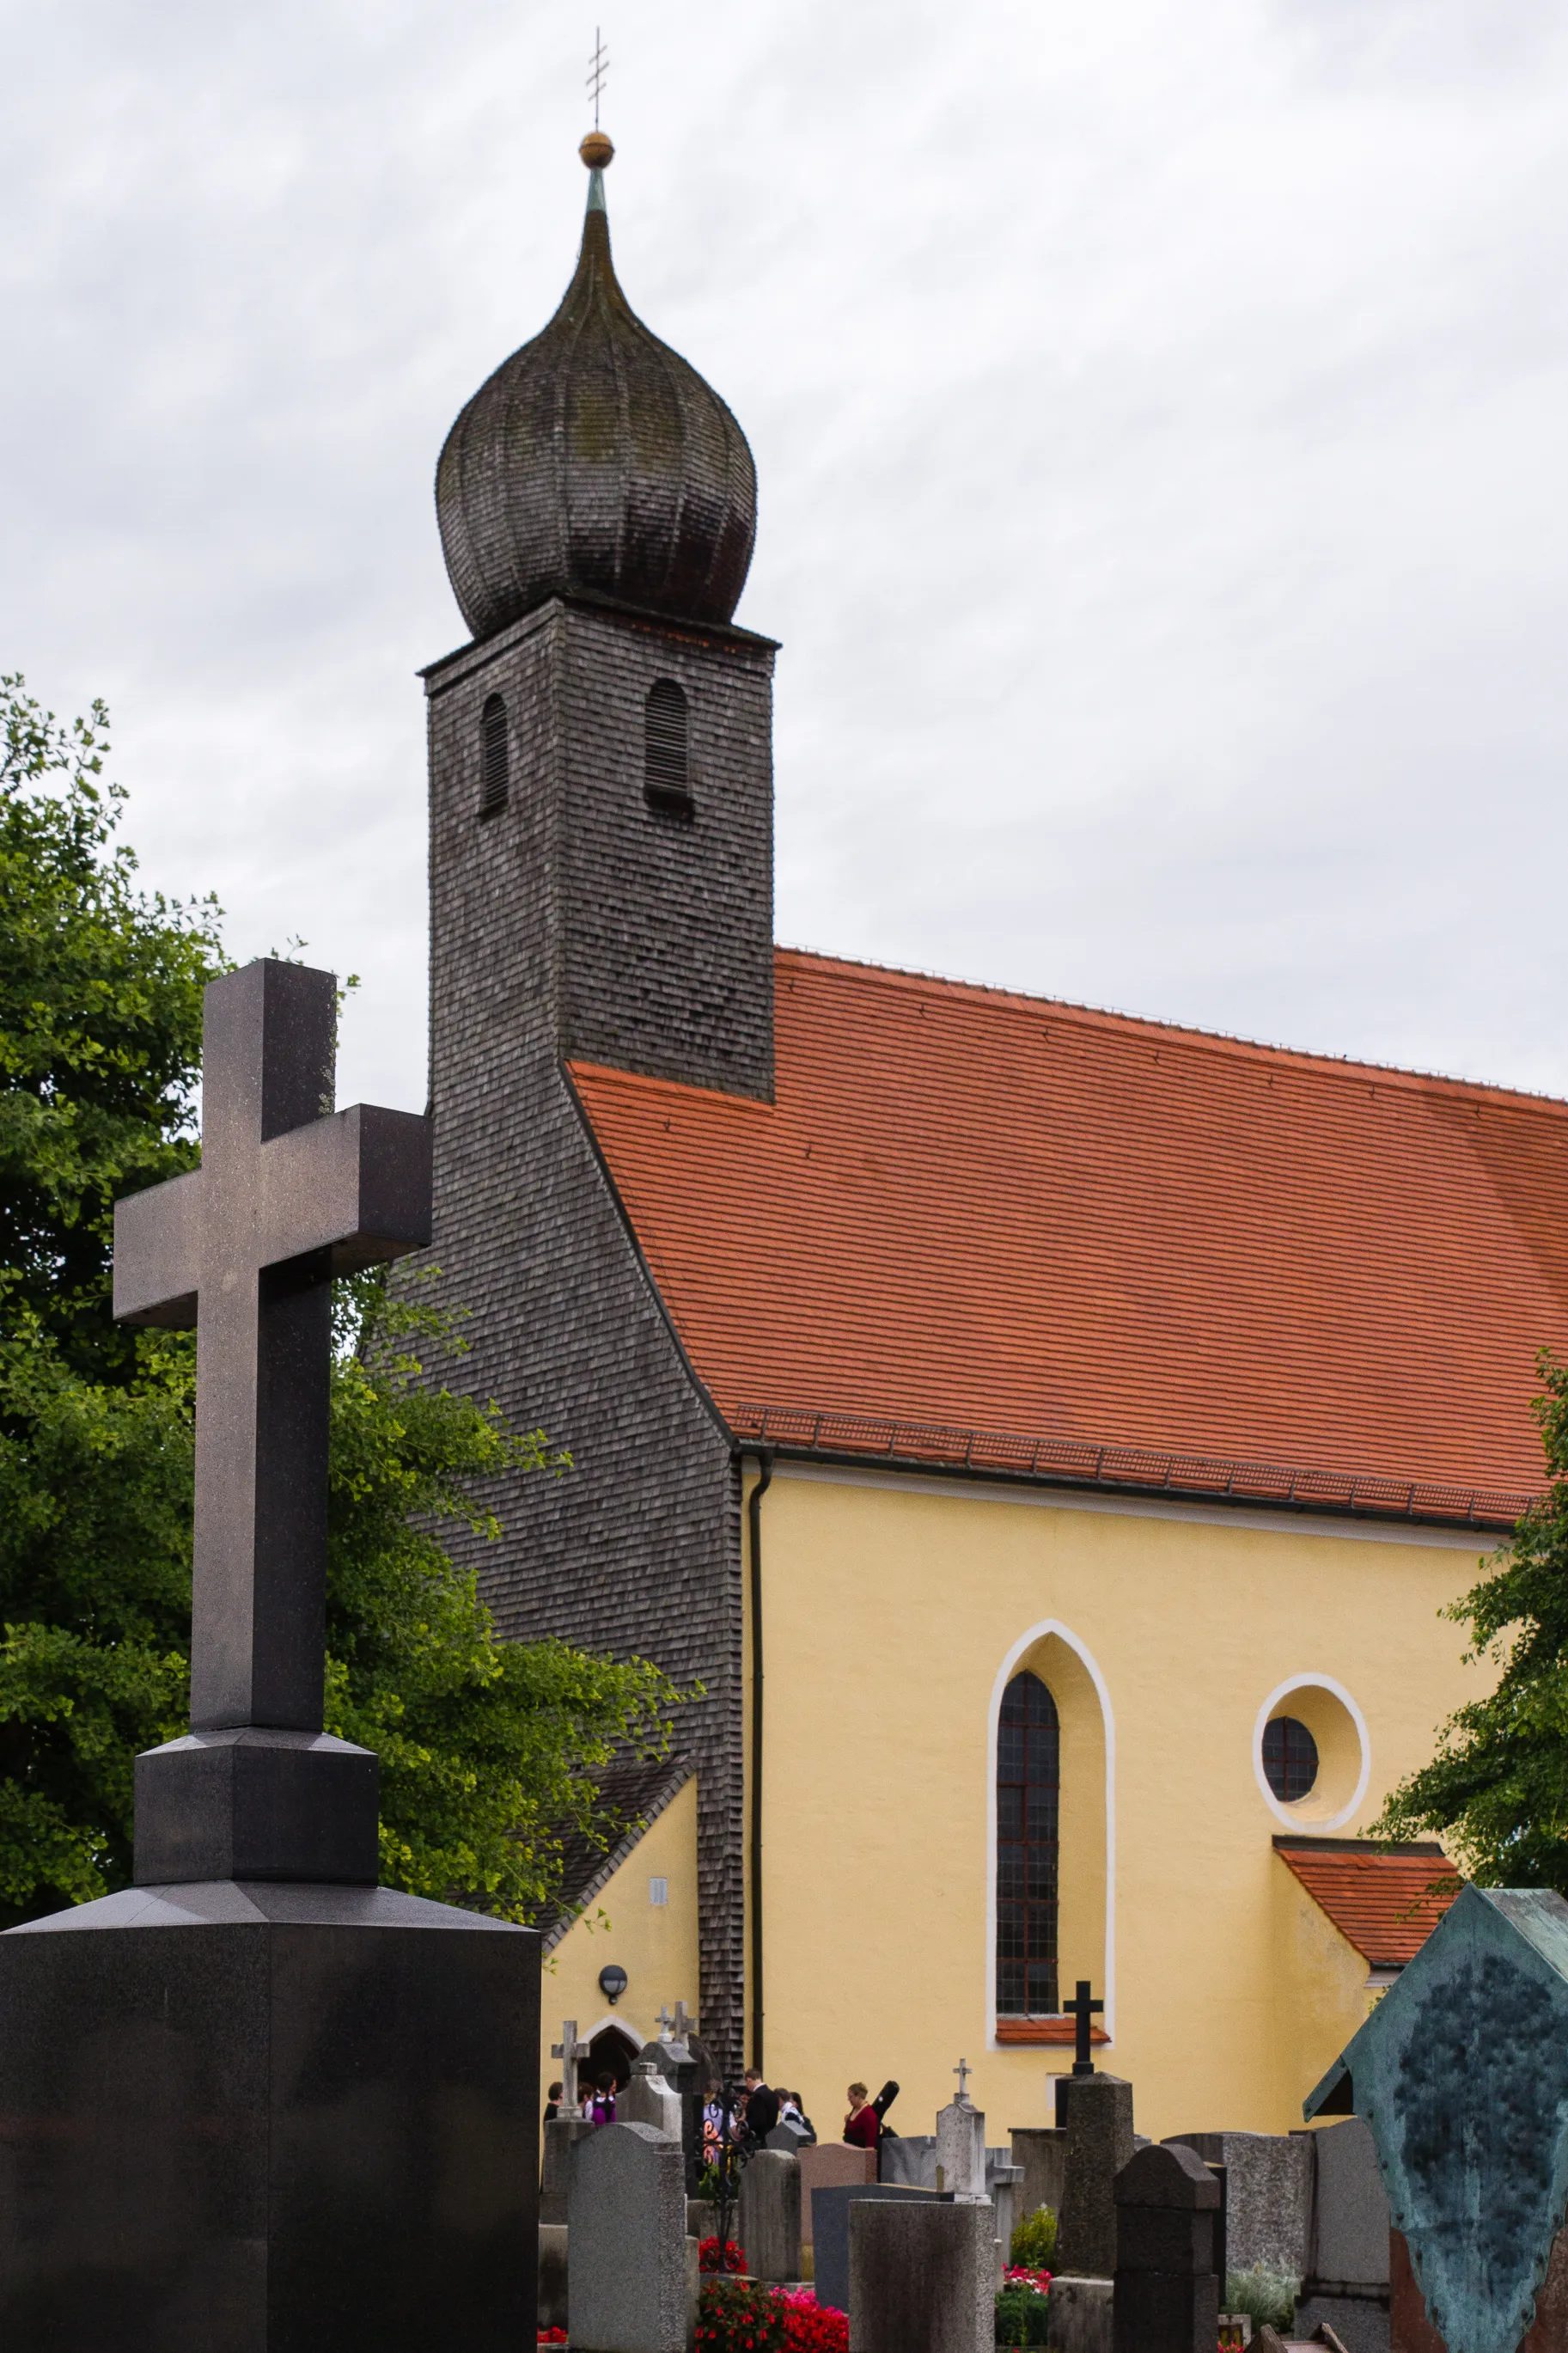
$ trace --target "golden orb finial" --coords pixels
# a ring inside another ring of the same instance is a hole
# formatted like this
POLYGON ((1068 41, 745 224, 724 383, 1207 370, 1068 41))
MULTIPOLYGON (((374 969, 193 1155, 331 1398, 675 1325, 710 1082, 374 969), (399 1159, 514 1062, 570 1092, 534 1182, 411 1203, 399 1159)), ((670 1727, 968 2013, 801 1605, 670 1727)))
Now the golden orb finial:
POLYGON ((615 150, 610 138, 596 128, 585 136, 580 143, 579 153, 585 166, 592 170, 605 168, 613 160, 615 150))

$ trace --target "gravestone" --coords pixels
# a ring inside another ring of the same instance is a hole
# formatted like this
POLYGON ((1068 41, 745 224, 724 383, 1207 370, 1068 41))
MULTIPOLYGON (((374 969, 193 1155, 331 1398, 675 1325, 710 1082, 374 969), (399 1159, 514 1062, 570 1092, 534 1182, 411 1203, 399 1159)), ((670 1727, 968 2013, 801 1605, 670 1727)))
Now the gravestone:
POLYGON ((543 2150, 539 2219, 542 2225, 565 2225, 567 2218, 567 2204, 571 2174, 571 2154, 574 2145, 596 2128, 579 2114, 550 2120, 543 2126, 543 2150))
POLYGON ((1210 2168, 1191 2148, 1179 2145, 1141 2149, 1116 2179, 1117 2249, 1113 2302, 1113 2353, 1210 2353, 1216 2343, 1219 2305, 1217 2228, 1221 2189, 1210 2168))
POLYGON ((985 2196, 984 2115, 974 2108, 967 2094, 963 2080, 968 2071, 962 2061, 957 2071, 961 2077, 960 2089, 953 2100, 937 2113, 936 2125, 936 2159, 940 2187, 955 2196, 985 2196))
POLYGON ((1067 2138, 1065 2130, 1052 2128, 1014 2127, 1010 2135, 1014 2162, 1021 2168, 1023 2177, 1018 2189, 1017 2206, 1020 2216, 1030 2215, 1044 2206, 1059 2219, 1065 2174, 1067 2138))
POLYGON ((906 2136, 882 2142, 879 2154, 880 2179, 886 2183, 932 2189, 936 2189, 937 2139, 935 2136, 906 2136))
POLYGON ((765 2148, 754 2153, 742 2172, 739 2200, 738 2233, 751 2275, 772 2284, 801 2280, 802 2242, 800 2163, 796 2155, 765 2148))
POLYGON ((1058 2273, 1052 2275, 1049 2295, 1049 2341, 1056 2353, 1112 2353, 1114 2299, 1114 2278, 1065 2275, 1058 2273))
POLYGON ((539 1937, 531 1931, 378 1887, 376 1757, 322 1731, 331 1276, 395 1257, 429 1240, 429 1127, 422 1118, 364 1107, 331 1113, 336 996, 331 975, 268 960, 214 980, 205 994, 202 1166, 116 1205, 114 1309, 122 1319, 198 1328, 190 1732, 136 1759, 133 1888, 0 1936, 0 2090, 8 2174, 0 2245, 0 2342, 73 2353, 141 2353, 153 2345, 219 2353, 320 2353, 353 2343, 405 2353, 444 2340, 490 2348, 530 2339, 536 2288, 539 1937))
POLYGON ((850 2353, 991 2353, 994 2344, 994 2282, 990 2215, 984 2206, 917 2198, 917 2202, 858 2200, 849 2209, 849 2274, 847 2296, 850 2353))
POLYGON ((1390 2339, 1389 2202, 1380 2177, 1374 2143, 1363 2119, 1354 2116, 1320 2129, 1310 2139, 1313 2160, 1312 2220, 1309 2243, 1309 2262, 1296 2311, 1295 2334, 1309 2337, 1326 2322, 1351 2353, 1388 2353, 1390 2339))
POLYGON ((1058 2221, 1058 2263, 1061 2271, 1090 2277, 1112 2277, 1116 2250, 1115 2179, 1134 2153, 1131 2084, 1104 2073, 1074 2079, 1068 2115, 1064 2186, 1058 2221))
POLYGON ((555 2226, 541 2222, 538 2234, 539 2245, 537 2327, 541 2333, 552 2329, 566 2330, 569 2317, 568 2231, 564 2221, 555 2226))
POLYGON ((987 2148, 984 2151, 985 2193, 993 2207, 994 2218, 994 2228, 997 2244, 997 2285, 1001 2286, 1001 2275, 1009 2262, 1013 2231, 1020 2213, 1016 2202, 1018 2186, 1022 2179, 1022 2169, 1013 2165, 1010 2150, 987 2148))
POLYGON ((573 2149, 569 2202, 569 2337, 574 2353, 685 2353, 688 2315, 687 2242, 680 2144, 643 2123, 616 2123, 597 2127, 573 2149))
POLYGON ((846 2143, 820 2143, 799 2151, 802 2191, 803 2242, 815 2245, 814 2198, 816 2190, 875 2183, 877 2179, 877 2153, 846 2143))
POLYGON ((763 2144, 766 2148, 796 2156, 803 2147, 813 2145, 813 2137, 793 2120, 782 2120, 767 2136, 763 2144))
MULTIPOLYGON (((815 2245, 814 2287, 819 2302, 847 2313, 849 2307, 849 2249, 852 2207, 862 2201, 952 2203, 951 2195, 872 2182, 818 2189, 815 2193, 816 2240, 815 2245)), ((992 2225, 988 2209, 977 2206, 974 2210, 984 2215, 987 2238, 992 2225)))
POLYGON ((616 2121, 647 2123, 678 2142, 683 2141, 682 2103, 679 2093, 658 2066, 646 2056, 634 2063, 629 2081, 616 2097, 616 2121))
POLYGON ((681 2140, 684 2158, 686 2184, 689 2194, 695 2193, 703 2167, 701 2122, 704 2085, 714 2077, 709 2060, 688 2021, 683 2001, 676 2004, 676 2034, 644 2046, 641 2057, 653 2063, 674 2089, 681 2103, 681 2140))
POLYGON ((1184 2145, 1211 2164, 1225 2167, 1226 2179, 1226 2218, 1228 2269, 1247 2270, 1258 2265, 1302 2278, 1308 2274, 1312 2197, 1312 2137, 1308 2134, 1269 2135, 1247 2132, 1180 2133, 1167 2137, 1163 2146, 1184 2145))
MULTIPOLYGON (((1403 2236, 1431 2325, 1445 2341, 1469 2353, 1512 2353, 1531 2328, 1568 2204, 1568 1904, 1552 1891, 1487 1889, 1466 1886, 1304 2105, 1308 2117, 1346 2113, 1365 2123, 1387 2189, 1392 2227, 1403 2236)), ((1342 2124, 1317 2134, 1321 2200, 1323 2143, 1352 2129, 1342 2124)))

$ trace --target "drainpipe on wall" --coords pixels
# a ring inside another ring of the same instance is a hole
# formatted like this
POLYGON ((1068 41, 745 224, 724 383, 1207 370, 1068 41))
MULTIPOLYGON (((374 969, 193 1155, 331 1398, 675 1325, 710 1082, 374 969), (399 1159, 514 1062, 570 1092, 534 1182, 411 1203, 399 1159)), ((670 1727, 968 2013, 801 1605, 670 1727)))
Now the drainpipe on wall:
POLYGON ((763 1659, 761 1503, 773 1477, 773 1450, 766 1448, 757 1451, 758 1476, 749 1497, 752 1704, 750 1842, 750 1870, 752 1905, 752 2063, 760 2073, 763 2066, 763 1961, 762 1850, 763 1659))

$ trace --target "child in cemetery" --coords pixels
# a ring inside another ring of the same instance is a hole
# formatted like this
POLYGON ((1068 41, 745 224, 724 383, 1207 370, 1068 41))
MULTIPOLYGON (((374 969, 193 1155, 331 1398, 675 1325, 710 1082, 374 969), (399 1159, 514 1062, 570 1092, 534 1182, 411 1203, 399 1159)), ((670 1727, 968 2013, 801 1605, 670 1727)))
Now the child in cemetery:
POLYGON ((547 2104, 544 2113, 545 2124, 558 2120, 564 2089, 563 2082, 554 2082, 550 2084, 547 2104))
POLYGON ((597 2076, 593 2095, 587 2109, 588 2120, 595 2126, 614 2123, 616 2119, 616 2094, 615 2077, 611 2072, 605 2070, 597 2076))
POLYGON ((877 2149, 880 2136, 880 2121, 870 2102, 866 2084, 856 2082, 848 2087, 849 2112, 846 2119, 842 2137, 845 2142, 873 2150, 877 2149))

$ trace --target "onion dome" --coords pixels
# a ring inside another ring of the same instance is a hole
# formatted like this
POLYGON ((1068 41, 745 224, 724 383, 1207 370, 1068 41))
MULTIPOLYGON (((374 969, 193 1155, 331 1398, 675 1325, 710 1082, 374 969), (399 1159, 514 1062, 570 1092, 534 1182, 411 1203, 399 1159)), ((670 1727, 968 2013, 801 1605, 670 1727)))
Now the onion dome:
POLYGON ((685 360, 652 334, 632 311, 613 271, 602 172, 614 152, 607 138, 594 132, 580 149, 592 175, 577 270, 555 315, 542 332, 504 362, 464 407, 445 441, 436 477, 437 515, 447 570, 463 617, 476 638, 487 638, 554 595, 598 596, 679 619, 723 623, 732 616, 748 571, 755 533, 755 470, 747 441, 728 406, 685 360))

